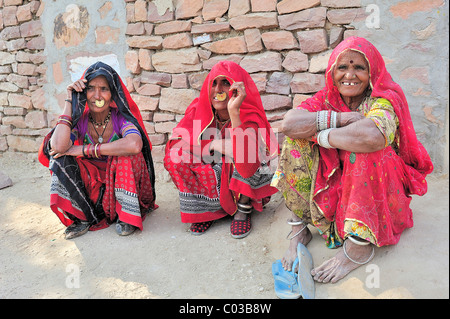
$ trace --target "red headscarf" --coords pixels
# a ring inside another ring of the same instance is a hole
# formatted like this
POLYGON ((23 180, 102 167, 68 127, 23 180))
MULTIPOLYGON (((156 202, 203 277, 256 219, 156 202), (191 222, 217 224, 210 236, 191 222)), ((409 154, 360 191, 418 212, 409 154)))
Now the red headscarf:
MULTIPOLYGON (((311 111, 315 111, 327 109, 331 109, 340 112, 347 112, 351 111, 343 101, 338 90, 333 81, 333 73, 334 67, 339 56, 346 50, 353 50, 363 54, 367 61, 370 69, 370 80, 371 96, 374 97, 384 98, 390 101, 399 120, 398 134, 399 138, 399 155, 404 161, 409 172, 406 172, 410 179, 410 193, 422 195, 426 192, 427 186, 425 179, 426 175, 432 172, 433 165, 429 156, 426 150, 417 138, 414 128, 406 98, 400 86, 392 80, 392 76, 388 73, 383 59, 380 53, 370 42, 363 38, 357 37, 349 37, 340 43, 333 51, 330 57, 325 75, 326 79, 326 87, 298 107, 311 111)), ((329 162, 326 172, 323 176, 330 176, 326 173, 331 173, 333 158, 337 158, 335 149, 328 149, 320 148, 321 156, 325 162, 329 162)))
POLYGON ((267 150, 270 155, 274 155, 278 154, 278 144, 275 136, 267 119, 259 93, 255 83, 248 73, 242 67, 235 63, 230 61, 221 61, 215 65, 207 76, 201 89, 200 96, 192 101, 186 110, 185 115, 178 125, 173 131, 173 136, 182 138, 192 146, 200 146, 201 135, 211 124, 214 120, 214 110, 211 104, 209 93, 214 79, 220 76, 225 76, 231 84, 235 82, 244 82, 245 90, 247 95, 240 108, 240 118, 243 126, 248 127, 263 128, 266 130, 259 132, 265 135, 260 137, 265 145, 267 150), (200 129, 194 129, 194 120, 200 121, 200 129), (186 137, 186 129, 190 134, 186 137))

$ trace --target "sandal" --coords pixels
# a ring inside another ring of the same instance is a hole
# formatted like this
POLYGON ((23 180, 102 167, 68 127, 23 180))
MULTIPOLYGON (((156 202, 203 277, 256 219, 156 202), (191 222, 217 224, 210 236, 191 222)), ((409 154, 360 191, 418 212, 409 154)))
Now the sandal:
POLYGON ((251 215, 247 214, 246 220, 237 220, 233 219, 230 229, 231 235, 232 237, 237 239, 246 237, 250 232, 251 230, 251 215))
POLYGON ((126 223, 119 220, 117 220, 116 227, 116 231, 118 235, 123 236, 127 236, 131 234, 135 231, 137 227, 134 226, 126 223))
POLYGON ((80 236, 84 234, 88 231, 90 226, 89 222, 76 219, 72 224, 68 226, 64 232, 65 236, 65 239, 72 239, 80 236))
POLYGON ((211 226, 213 222, 214 221, 205 221, 207 222, 192 223, 192 225, 190 227, 190 231, 192 234, 193 235, 201 235, 205 233, 211 226))

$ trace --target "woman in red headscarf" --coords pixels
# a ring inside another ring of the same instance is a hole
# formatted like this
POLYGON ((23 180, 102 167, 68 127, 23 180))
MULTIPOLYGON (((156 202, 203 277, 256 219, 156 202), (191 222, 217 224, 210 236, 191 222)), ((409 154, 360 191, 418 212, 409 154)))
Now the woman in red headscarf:
POLYGON ((116 71, 108 65, 98 62, 89 67, 81 78, 67 87, 67 97, 62 115, 58 119, 56 127, 48 134, 41 146, 39 153, 39 159, 42 164, 49 167, 52 175, 50 195, 50 207, 66 227, 65 238, 70 239, 84 234, 89 230, 101 229, 116 221, 116 230, 119 235, 128 235, 143 227, 142 222, 148 212, 156 208, 154 185, 155 180, 151 151, 151 145, 138 108, 116 71))
POLYGON ((342 42, 333 50, 326 72, 326 87, 294 109, 287 113, 282 124, 282 130, 286 137, 272 184, 282 192, 287 206, 292 212, 292 233, 290 245, 281 261, 285 269, 289 271, 296 257, 297 243, 307 244, 312 236, 305 224, 316 226, 329 248, 344 247, 337 255, 311 271, 316 281, 323 282, 335 282, 360 265, 369 262, 373 256, 374 247, 396 244, 404 230, 413 226, 412 212, 409 206, 412 194, 423 195, 427 190, 426 177, 434 168, 427 152, 416 136, 405 96, 400 86, 393 81, 378 50, 367 40, 357 37, 349 37, 342 42))
POLYGON ((270 170, 270 160, 278 155, 278 144, 266 117, 257 87, 247 72, 234 62, 222 61, 213 67, 204 82, 199 96, 188 107, 183 118, 174 130, 166 148, 165 165, 179 191, 181 218, 182 222, 191 224, 190 231, 194 234, 203 234, 211 225, 213 221, 229 215, 234 216, 231 227, 232 237, 241 238, 247 236, 251 229, 251 210, 262 211, 263 206, 277 190, 269 185, 273 174, 270 170))

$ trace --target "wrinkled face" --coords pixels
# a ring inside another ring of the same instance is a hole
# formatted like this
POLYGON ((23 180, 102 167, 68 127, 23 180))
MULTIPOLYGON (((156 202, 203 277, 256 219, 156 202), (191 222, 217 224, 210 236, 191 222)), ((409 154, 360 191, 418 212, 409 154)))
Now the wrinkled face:
POLYGON ((343 98, 350 97, 354 98, 363 97, 367 88, 369 85, 370 76, 369 71, 369 66, 363 54, 352 50, 347 50, 339 55, 333 70, 333 80, 335 85, 343 98))
POLYGON ((213 81, 211 87, 209 96, 212 106, 217 110, 226 110, 228 105, 229 97, 229 92, 231 84, 228 79, 224 76, 217 76, 213 81))
POLYGON ((111 101, 112 95, 109 86, 108 82, 104 76, 98 76, 90 81, 87 86, 86 91, 86 95, 89 108, 92 111, 102 111, 107 108, 108 108, 111 101))

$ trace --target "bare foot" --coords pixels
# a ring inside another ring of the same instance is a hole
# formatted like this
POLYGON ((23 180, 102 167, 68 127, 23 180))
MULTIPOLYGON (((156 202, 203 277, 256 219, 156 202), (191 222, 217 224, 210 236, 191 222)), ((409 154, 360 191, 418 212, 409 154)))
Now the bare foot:
MULTIPOLYGON (((290 271, 292 270, 292 266, 294 262, 297 257, 297 247, 299 242, 306 246, 312 239, 312 235, 306 224, 301 224, 292 226, 292 231, 290 235, 292 239, 290 241, 289 246, 281 260, 282 265, 285 270, 290 271), (296 235, 299 231, 300 233, 296 235)), ((299 217, 293 217, 297 219, 299 217)))
POLYGON ((336 256, 326 261, 318 267, 312 269, 311 273, 315 281, 326 283, 330 282, 334 283, 341 279, 358 267, 368 262, 372 259, 372 250, 373 248, 371 244, 364 246, 358 245, 346 239, 345 248, 348 256, 359 263, 355 263, 345 256, 344 248, 340 249, 336 256))

